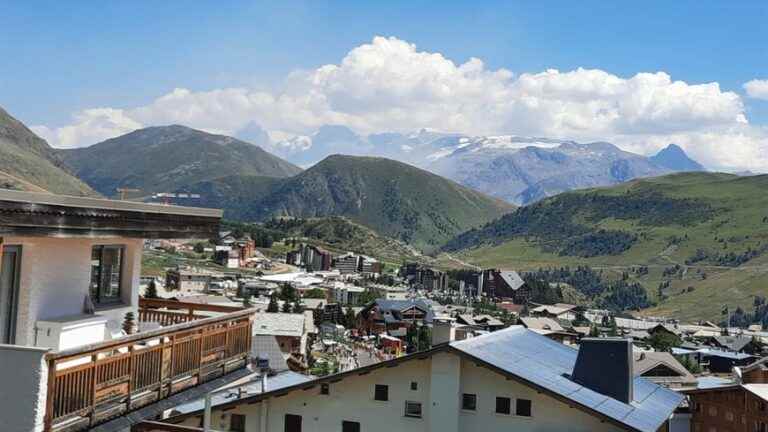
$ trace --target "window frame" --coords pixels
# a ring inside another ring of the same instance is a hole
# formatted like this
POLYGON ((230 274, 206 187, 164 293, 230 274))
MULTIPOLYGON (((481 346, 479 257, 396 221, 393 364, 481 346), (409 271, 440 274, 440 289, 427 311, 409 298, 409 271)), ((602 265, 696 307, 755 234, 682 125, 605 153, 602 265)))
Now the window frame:
POLYGON ((389 400, 389 385, 379 384, 375 384, 374 389, 374 399, 375 401, 384 402, 388 402, 389 400), (380 388, 384 393, 384 399, 380 399, 379 396, 379 392, 380 388))
POLYGON ((418 382, 414 381, 411 381, 410 386, 410 390, 413 391, 418 391, 418 382))
POLYGON ((497 396, 495 400, 495 414, 500 415, 512 415, 512 398, 503 396, 497 396), (506 412, 501 411, 499 410, 500 406, 500 402, 506 401, 506 412))
POLYGON ((413 418, 423 418, 423 406, 422 402, 418 401, 414 401, 406 400, 404 403, 404 417, 413 418), (418 406, 418 414, 409 413, 409 406, 418 406))
POLYGON ((532 406, 532 399, 516 399, 515 404, 515 416, 529 418, 533 417, 532 406), (527 414, 520 412, 520 406, 521 408, 520 401, 527 405, 527 414))
POLYGON ((124 284, 126 245, 122 244, 95 244, 91 246, 90 259, 90 267, 89 290, 88 294, 95 307, 106 307, 114 305, 124 304, 123 296, 125 288, 124 284), (108 250, 115 250, 119 251, 119 266, 117 296, 113 297, 103 298, 102 294, 105 290, 105 276, 104 272, 105 264, 104 253, 108 250), (94 294, 92 287, 94 277, 93 272, 94 268, 93 264, 94 258, 94 253, 99 250, 98 282, 99 281, 94 294))
POLYGON ((467 393, 462 393, 461 400, 461 407, 462 411, 477 412, 478 405, 478 401, 477 394, 467 393), (468 399, 469 397, 473 401, 472 408, 467 408, 467 404, 465 403, 468 399))
POLYGON ((361 423, 356 421, 348 420, 342 420, 342 432, 345 432, 347 427, 352 427, 354 428, 356 424, 356 429, 357 431, 361 431, 361 423))
POLYGON ((320 386, 320 395, 329 395, 330 393, 330 384, 328 383, 322 383, 320 386))
POLYGON ((229 430, 235 432, 245 432, 247 429, 247 416, 242 414, 235 414, 230 414, 230 423, 229 430), (235 424, 235 418, 238 418, 237 422, 239 422, 238 426, 242 427, 237 429, 234 428, 235 424))

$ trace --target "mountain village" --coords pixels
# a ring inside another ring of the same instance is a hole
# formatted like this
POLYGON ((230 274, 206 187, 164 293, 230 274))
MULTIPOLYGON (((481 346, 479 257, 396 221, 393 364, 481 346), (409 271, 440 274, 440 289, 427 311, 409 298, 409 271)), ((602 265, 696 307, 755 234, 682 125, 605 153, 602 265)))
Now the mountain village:
POLYGON ((768 106, 767 3, 750 0, 735 2, 460 2, 231 1, 223 2, 10 2, 0 4, 0 266, 0 432, 768 432, 768 106))
POLYGON ((710 322, 682 323, 672 319, 636 318, 566 303, 542 304, 533 302, 531 285, 515 269, 466 270, 458 284, 446 272, 413 262, 389 270, 374 258, 353 253, 337 254, 301 241, 281 257, 266 258, 248 235, 220 230, 221 210, 0 190, 3 219, 1 365, 3 387, 16 389, 0 406, 6 431, 170 431, 435 430, 564 430, 705 431, 714 423, 726 430, 764 430, 768 425, 767 332, 757 325, 744 330, 710 322), (178 266, 166 269, 165 278, 142 274, 142 255, 158 248, 187 248, 201 240, 219 271, 178 266))

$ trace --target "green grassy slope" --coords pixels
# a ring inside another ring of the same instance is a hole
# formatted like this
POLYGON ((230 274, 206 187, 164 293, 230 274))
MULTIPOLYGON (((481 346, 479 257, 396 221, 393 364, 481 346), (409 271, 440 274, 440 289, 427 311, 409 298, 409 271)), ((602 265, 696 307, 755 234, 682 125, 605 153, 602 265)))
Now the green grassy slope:
POLYGON ((103 194, 110 196, 116 194, 115 189, 119 187, 140 189, 147 194, 154 192, 173 192, 190 184, 235 174, 252 176, 287 177, 300 173, 301 169, 265 151, 259 147, 227 136, 211 134, 179 125, 146 128, 84 148, 61 151, 62 157, 84 181, 103 194))
POLYGON ((379 233, 427 250, 435 248, 458 233, 487 222, 511 210, 511 205, 469 189, 446 179, 406 164, 382 158, 342 156, 331 156, 302 173, 288 179, 270 180, 237 176, 197 184, 191 189, 204 195, 204 205, 224 204, 225 216, 243 221, 261 221, 276 216, 285 216, 307 218, 334 216, 344 216, 379 233))
POLYGON ((0 187, 4 188, 37 192, 44 191, 61 194, 80 196, 97 196, 95 192, 71 173, 48 143, 38 136, 0 107, 0 187))
POLYGON ((724 304, 751 308, 753 295, 768 295, 768 176, 743 177, 714 173, 686 173, 635 181, 609 188, 586 190, 559 195, 504 217, 480 229, 468 232, 452 240, 446 250, 450 257, 479 265, 532 269, 542 267, 587 264, 617 277, 633 267, 648 266, 648 274, 630 274, 631 279, 641 282, 659 305, 643 313, 675 316, 685 319, 717 319, 724 304))

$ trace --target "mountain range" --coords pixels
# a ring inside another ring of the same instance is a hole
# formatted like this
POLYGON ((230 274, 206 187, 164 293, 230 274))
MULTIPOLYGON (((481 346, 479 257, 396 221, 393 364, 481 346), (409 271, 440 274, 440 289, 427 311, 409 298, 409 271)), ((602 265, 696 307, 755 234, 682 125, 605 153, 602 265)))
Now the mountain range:
POLYGON ((144 195, 159 192, 174 192, 190 184, 234 174, 271 177, 288 177, 302 172, 300 168, 273 155, 258 146, 227 136, 212 134, 179 125, 145 128, 84 148, 60 150, 59 155, 81 179, 105 196, 114 196, 117 188, 131 188, 141 190, 144 195))
POLYGON ((355 155, 373 155, 402 161, 430 171, 487 194, 518 205, 525 205, 562 192, 576 189, 612 185, 636 178, 657 176, 682 171, 703 171, 703 167, 688 157, 682 148, 673 143, 655 155, 648 157, 621 150, 613 144, 605 142, 582 143, 566 140, 509 136, 471 136, 438 132, 425 129, 410 134, 384 133, 362 136, 343 126, 322 126, 314 135, 300 136, 266 145, 271 151, 299 165, 307 166, 334 152, 355 155))
POLYGON ((674 316, 680 319, 719 319, 723 305, 751 310, 754 296, 764 296, 768 283, 768 183, 768 175, 744 177, 730 174, 697 172, 672 174, 648 179, 638 179, 615 186, 567 192, 521 208, 479 228, 468 231, 447 242, 444 250, 450 253, 452 261, 457 259, 486 268, 511 268, 534 271, 543 268, 578 268, 588 266, 598 269, 604 279, 636 282, 642 285, 655 306, 645 312, 655 316, 674 316))
POLYGON ((23 124, 0 107, 0 188, 38 192, 47 191, 62 194, 81 196, 94 196, 99 195, 73 174, 61 159, 57 152, 49 146, 47 142, 35 134, 23 124))
POLYGON ((328 157, 296 176, 281 179, 255 176, 233 175, 191 185, 187 190, 202 195, 202 205, 225 209, 225 217, 247 221, 260 221, 283 216, 306 218, 330 216, 344 216, 355 222, 369 227, 380 233, 427 250, 434 249, 456 234, 494 219, 513 209, 512 205, 455 183, 439 176, 401 162, 383 158, 335 155, 328 157))

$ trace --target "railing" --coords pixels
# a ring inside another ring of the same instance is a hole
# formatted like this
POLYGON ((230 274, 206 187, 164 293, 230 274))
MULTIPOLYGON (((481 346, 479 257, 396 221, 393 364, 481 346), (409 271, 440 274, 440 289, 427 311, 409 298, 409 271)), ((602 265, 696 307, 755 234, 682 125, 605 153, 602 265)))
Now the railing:
POLYGON ((83 430, 176 393, 246 366, 251 344, 252 310, 239 310, 219 317, 203 318, 150 332, 140 333, 111 341, 47 355, 48 379, 45 424, 45 431, 83 430))
POLYGON ((145 421, 132 427, 131 432, 205 432, 200 428, 187 426, 183 426, 153 421, 145 421))
POLYGON ((208 315, 197 313, 202 312, 228 313, 243 310, 243 307, 235 306, 214 305, 193 303, 159 299, 151 299, 139 298, 139 322, 156 322, 163 326, 167 326, 206 318, 208 315))

